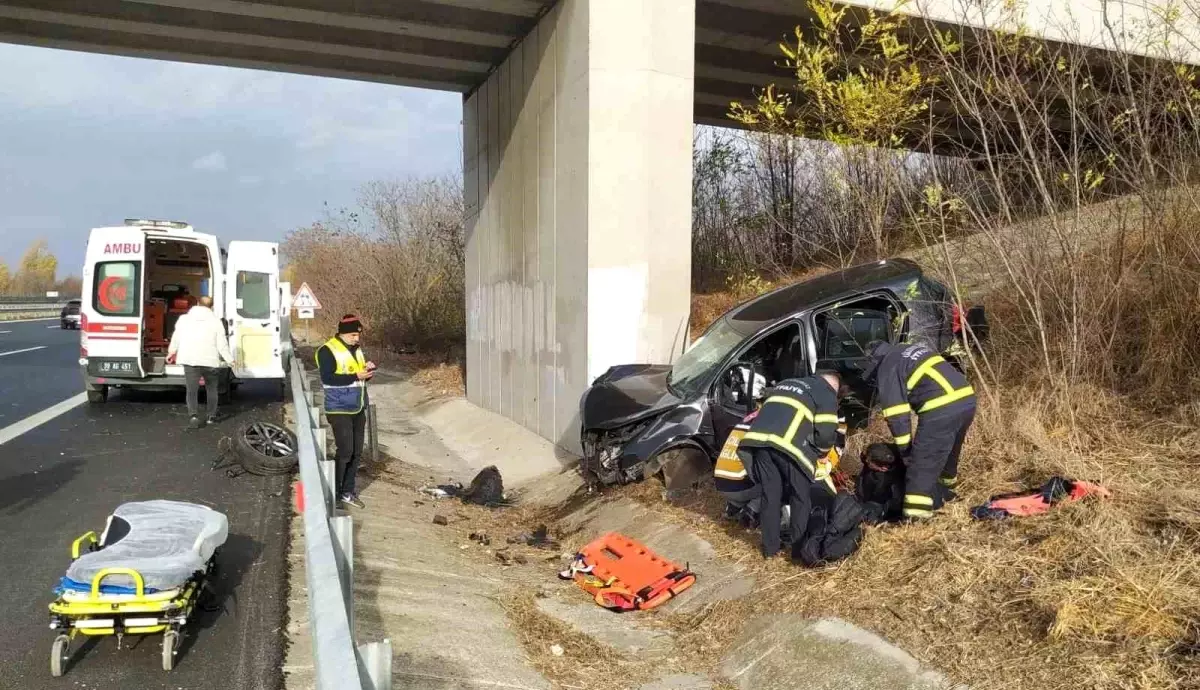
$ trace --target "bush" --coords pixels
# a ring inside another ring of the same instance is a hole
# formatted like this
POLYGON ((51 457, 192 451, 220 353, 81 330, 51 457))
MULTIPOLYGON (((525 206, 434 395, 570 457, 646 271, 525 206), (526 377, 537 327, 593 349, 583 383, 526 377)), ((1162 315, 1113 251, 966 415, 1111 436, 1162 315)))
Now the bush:
POLYGON ((460 184, 457 177, 373 182, 361 189, 357 207, 329 214, 325 220, 289 233, 282 248, 292 276, 308 282, 323 302, 317 325, 326 332, 334 330, 337 318, 346 313, 359 313, 374 337, 395 351, 410 347, 446 353, 461 352, 465 338, 463 204, 460 184))

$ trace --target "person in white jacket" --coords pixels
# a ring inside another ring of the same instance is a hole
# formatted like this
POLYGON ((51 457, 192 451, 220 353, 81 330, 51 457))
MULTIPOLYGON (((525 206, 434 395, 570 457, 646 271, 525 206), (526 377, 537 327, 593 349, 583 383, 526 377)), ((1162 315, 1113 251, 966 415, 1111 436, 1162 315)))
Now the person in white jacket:
POLYGON ((233 358, 229 348, 223 323, 212 310, 213 301, 210 296, 199 297, 198 304, 178 319, 168 347, 168 361, 184 365, 187 407, 190 416, 189 425, 191 429, 198 429, 215 420, 219 401, 218 387, 221 374, 219 368, 223 362, 232 367, 233 358), (199 405, 198 396, 202 379, 206 393, 206 416, 202 421, 199 417, 199 405))

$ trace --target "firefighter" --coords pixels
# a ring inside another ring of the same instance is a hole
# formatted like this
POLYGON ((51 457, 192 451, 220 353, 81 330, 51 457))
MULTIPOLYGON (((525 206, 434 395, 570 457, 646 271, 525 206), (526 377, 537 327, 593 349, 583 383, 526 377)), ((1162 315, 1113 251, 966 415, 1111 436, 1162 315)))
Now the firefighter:
POLYGON ((785 499, 790 509, 790 533, 794 543, 803 539, 813 507, 830 509, 836 489, 829 474, 830 465, 819 463, 836 443, 838 431, 838 395, 840 380, 836 372, 822 372, 815 376, 781 381, 768 392, 763 405, 738 444, 737 455, 744 466, 748 479, 761 493, 761 546, 764 557, 774 557, 781 548, 781 519, 785 499))
POLYGON ((918 344, 895 346, 877 341, 868 348, 872 362, 869 374, 877 384, 877 400, 894 438, 894 443, 906 465, 903 516, 910 521, 929 518, 948 500, 953 500, 961 448, 976 411, 976 399, 973 389, 960 371, 929 347, 918 344), (914 437, 911 416, 915 411, 918 422, 914 437))

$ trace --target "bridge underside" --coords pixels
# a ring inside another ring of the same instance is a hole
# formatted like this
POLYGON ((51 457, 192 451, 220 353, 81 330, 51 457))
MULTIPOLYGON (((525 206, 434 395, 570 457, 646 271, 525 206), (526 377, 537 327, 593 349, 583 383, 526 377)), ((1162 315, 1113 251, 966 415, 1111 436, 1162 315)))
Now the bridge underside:
MULTIPOLYGON (((475 91, 551 8, 553 0, 119 0, 0 0, 0 41, 77 50, 321 75, 469 93, 475 91)), ((732 100, 752 98, 754 89, 789 78, 779 64, 779 43, 799 23, 808 24, 805 3, 788 0, 694 0, 694 26, 668 28, 694 35, 694 122, 730 126, 726 113, 732 100)), ((618 1, 613 10, 623 28, 635 22, 639 8, 618 1)))

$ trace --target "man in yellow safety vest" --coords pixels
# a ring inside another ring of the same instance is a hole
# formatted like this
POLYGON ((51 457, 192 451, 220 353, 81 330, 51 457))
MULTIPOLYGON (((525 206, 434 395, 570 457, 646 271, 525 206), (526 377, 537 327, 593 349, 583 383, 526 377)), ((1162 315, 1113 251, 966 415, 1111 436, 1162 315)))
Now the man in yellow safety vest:
POLYGON ((325 342, 315 354, 324 393, 324 409, 332 427, 335 442, 336 464, 335 486, 340 503, 344 506, 360 508, 365 507, 355 490, 355 478, 363 449, 368 401, 366 382, 373 377, 376 367, 374 363, 367 361, 360 344, 363 327, 361 320, 356 315, 345 315, 339 322, 337 335, 325 342))

